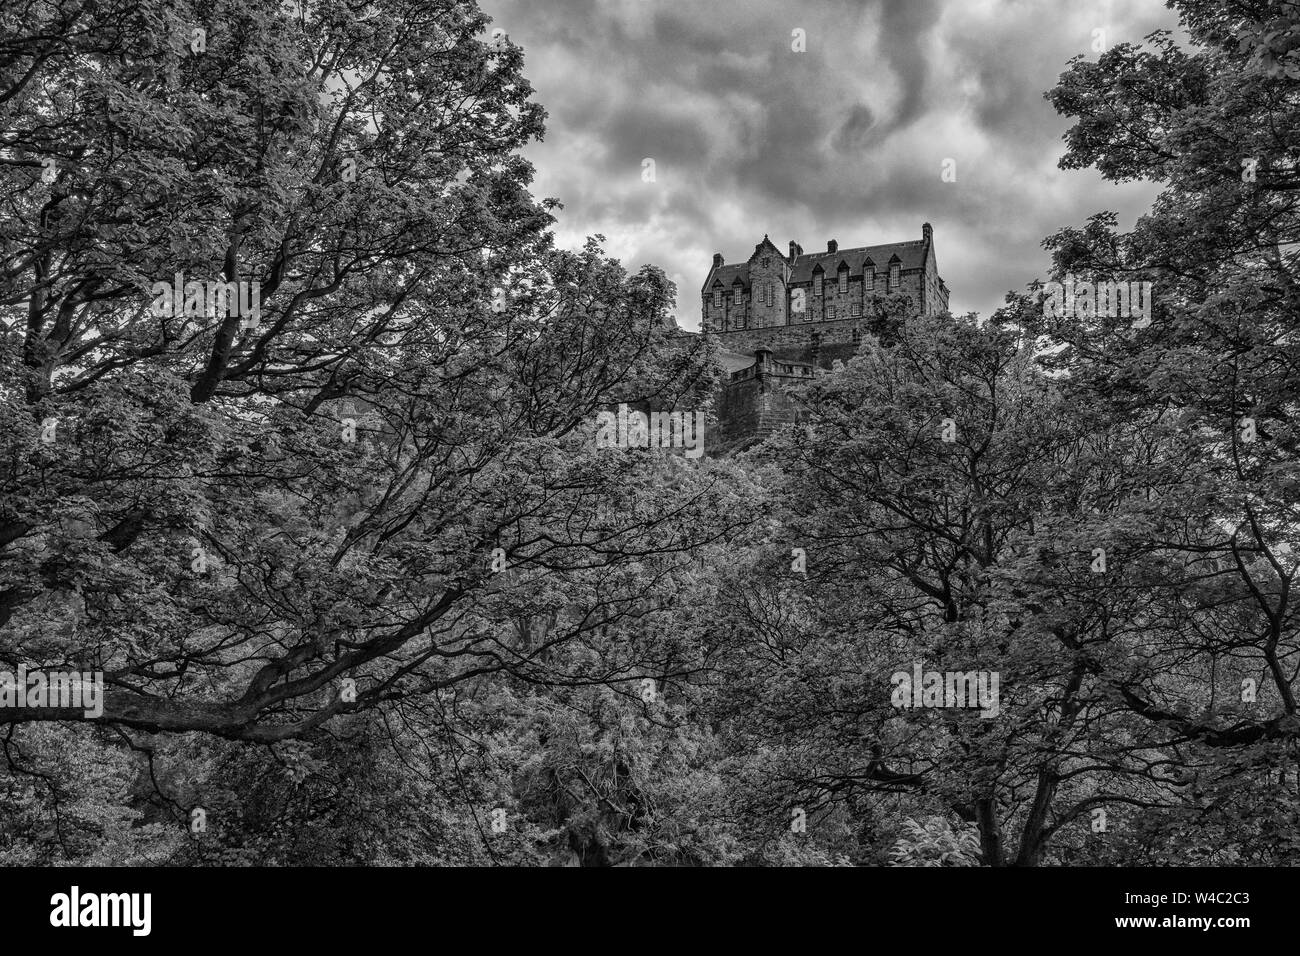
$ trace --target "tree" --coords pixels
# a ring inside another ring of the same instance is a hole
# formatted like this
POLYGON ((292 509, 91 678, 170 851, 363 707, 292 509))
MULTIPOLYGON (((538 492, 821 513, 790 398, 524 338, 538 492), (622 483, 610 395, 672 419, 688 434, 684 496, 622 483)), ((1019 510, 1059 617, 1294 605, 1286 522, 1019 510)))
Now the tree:
POLYGON ((1191 0, 1175 3, 1194 46, 1186 52, 1161 32, 1143 49, 1121 44, 1094 64, 1075 63, 1049 95, 1058 110, 1074 118, 1063 167, 1094 165, 1113 181, 1144 177, 1165 184, 1164 192, 1130 234, 1117 234, 1113 215, 1099 215, 1084 229, 1065 229, 1049 240, 1058 274, 1140 277, 1153 284, 1157 306, 1152 326, 1123 335, 1105 318, 1049 323, 1042 329, 1063 346, 1058 356, 1071 398, 1144 435, 1164 430, 1184 444, 1184 470, 1167 469, 1159 494, 1117 503, 1111 520, 1154 522, 1165 569, 1149 581, 1163 624, 1146 632, 1150 668, 1137 668, 1117 685, 1124 704, 1146 724, 1144 736, 1180 753, 1182 793, 1198 814, 1238 820, 1242 854, 1270 853, 1269 838, 1253 827, 1250 790, 1277 796, 1294 822, 1297 621, 1291 591, 1298 565, 1297 432, 1297 262, 1295 40, 1300 23, 1293 4, 1272 1, 1214 4, 1191 0))
MULTIPOLYGON (((0 601, 4 662, 104 670, 109 688, 101 723, 152 731, 194 731, 263 742, 305 735, 337 715, 504 669, 544 679, 538 646, 506 645, 489 625, 539 597, 537 578, 551 576, 544 606, 559 624, 544 646, 588 634, 617 594, 592 582, 648 555, 685 555, 727 524, 708 503, 718 484, 681 461, 676 488, 657 496, 643 481, 649 455, 596 453, 591 440, 596 411, 616 401, 701 406, 711 380, 706 350, 677 345, 662 324, 674 289, 653 267, 630 277, 592 244, 577 254, 550 249, 547 208, 528 197, 529 167, 512 152, 542 129, 515 47, 482 37, 487 20, 472 4, 425 1, 357 7, 327 2, 295 22, 267 2, 122 9, 89 3, 34 7, 35 21, 7 24, 6 295, 11 319, 4 342, 4 554, 0 601), (149 283, 179 274, 260 284, 260 316, 224 315, 226 302, 177 290, 183 314, 155 316, 149 283), (42 182, 40 157, 55 157, 54 182, 42 182)), ((4 722, 81 719, 80 710, 6 709, 4 722)))

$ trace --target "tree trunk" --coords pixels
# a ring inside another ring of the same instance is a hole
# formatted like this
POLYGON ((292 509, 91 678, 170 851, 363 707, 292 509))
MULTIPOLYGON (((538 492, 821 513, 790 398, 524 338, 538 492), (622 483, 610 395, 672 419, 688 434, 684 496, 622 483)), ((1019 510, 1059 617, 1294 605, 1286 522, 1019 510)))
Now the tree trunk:
POLYGON ((1001 828, 997 817, 995 800, 989 798, 976 800, 976 822, 979 830, 982 856, 985 864, 989 866, 1000 867, 1004 865, 1001 828))

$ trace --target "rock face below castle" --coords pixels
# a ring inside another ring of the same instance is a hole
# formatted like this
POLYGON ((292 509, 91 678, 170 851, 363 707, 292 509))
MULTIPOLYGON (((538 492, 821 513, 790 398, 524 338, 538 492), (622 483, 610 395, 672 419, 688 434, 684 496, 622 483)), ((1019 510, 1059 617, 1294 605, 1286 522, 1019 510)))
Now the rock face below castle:
POLYGON ((702 332, 715 337, 729 377, 716 401, 723 441, 730 448, 762 439, 782 425, 799 421, 799 406, 788 396, 788 388, 846 360, 856 352, 865 334, 886 342, 908 316, 947 312, 949 291, 938 273, 931 224, 924 223, 920 240, 840 250, 833 239, 823 252, 806 254, 798 243, 790 241, 788 254, 782 254, 766 235, 745 263, 726 265, 721 254, 716 254, 702 288, 702 332))

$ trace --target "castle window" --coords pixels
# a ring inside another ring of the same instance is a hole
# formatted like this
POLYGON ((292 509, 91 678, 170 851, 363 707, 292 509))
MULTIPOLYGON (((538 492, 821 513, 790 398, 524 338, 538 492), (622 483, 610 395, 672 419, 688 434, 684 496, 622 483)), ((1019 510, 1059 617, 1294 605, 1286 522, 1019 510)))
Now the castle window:
POLYGON ((771 307, 774 303, 773 283, 767 282, 765 288, 766 305, 771 307))
POLYGON ((838 277, 840 294, 846 294, 848 291, 848 279, 849 273, 847 268, 840 270, 838 277))
POLYGON ((722 308, 723 303, 722 298, 723 294, 721 290, 714 290, 714 299, 713 303, 715 308, 722 308))
POLYGON ((737 309, 741 308, 743 303, 742 291, 739 287, 735 291, 735 305, 737 309))
POLYGON ((761 267, 766 270, 769 267, 770 259, 769 257, 763 257, 761 260, 761 267))
POLYGON ((862 304, 858 302, 851 303, 851 317, 860 317, 862 313, 862 304))
POLYGON ((894 263, 890 265, 889 274, 889 291, 897 291, 900 284, 900 267, 898 263, 894 263))
POLYGON ((820 298, 823 294, 823 277, 821 273, 819 273, 814 276, 814 284, 813 295, 820 298))
POLYGON ((827 306, 827 319, 832 320, 836 318, 836 310, 835 306, 827 306))
POLYGON ((866 291, 874 291, 875 287, 875 272, 874 267, 864 267, 864 287, 866 291))

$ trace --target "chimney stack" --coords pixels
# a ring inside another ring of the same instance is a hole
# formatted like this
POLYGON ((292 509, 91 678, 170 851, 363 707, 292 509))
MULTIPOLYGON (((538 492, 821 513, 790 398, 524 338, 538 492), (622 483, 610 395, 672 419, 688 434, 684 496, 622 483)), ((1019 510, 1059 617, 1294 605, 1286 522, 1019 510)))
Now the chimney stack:
POLYGON ((721 267, 724 261, 722 253, 713 253, 713 268, 716 269, 721 267))
POLYGON ((923 240, 927 243, 932 243, 932 227, 930 223, 925 222, 922 227, 923 240))
POLYGON ((828 254, 832 254, 836 252, 838 248, 838 244, 837 241, 832 239, 827 241, 827 250, 828 254))
POLYGON ((789 254, 790 262, 793 263, 798 256, 802 254, 803 251, 801 246, 792 239, 789 244, 789 254))

